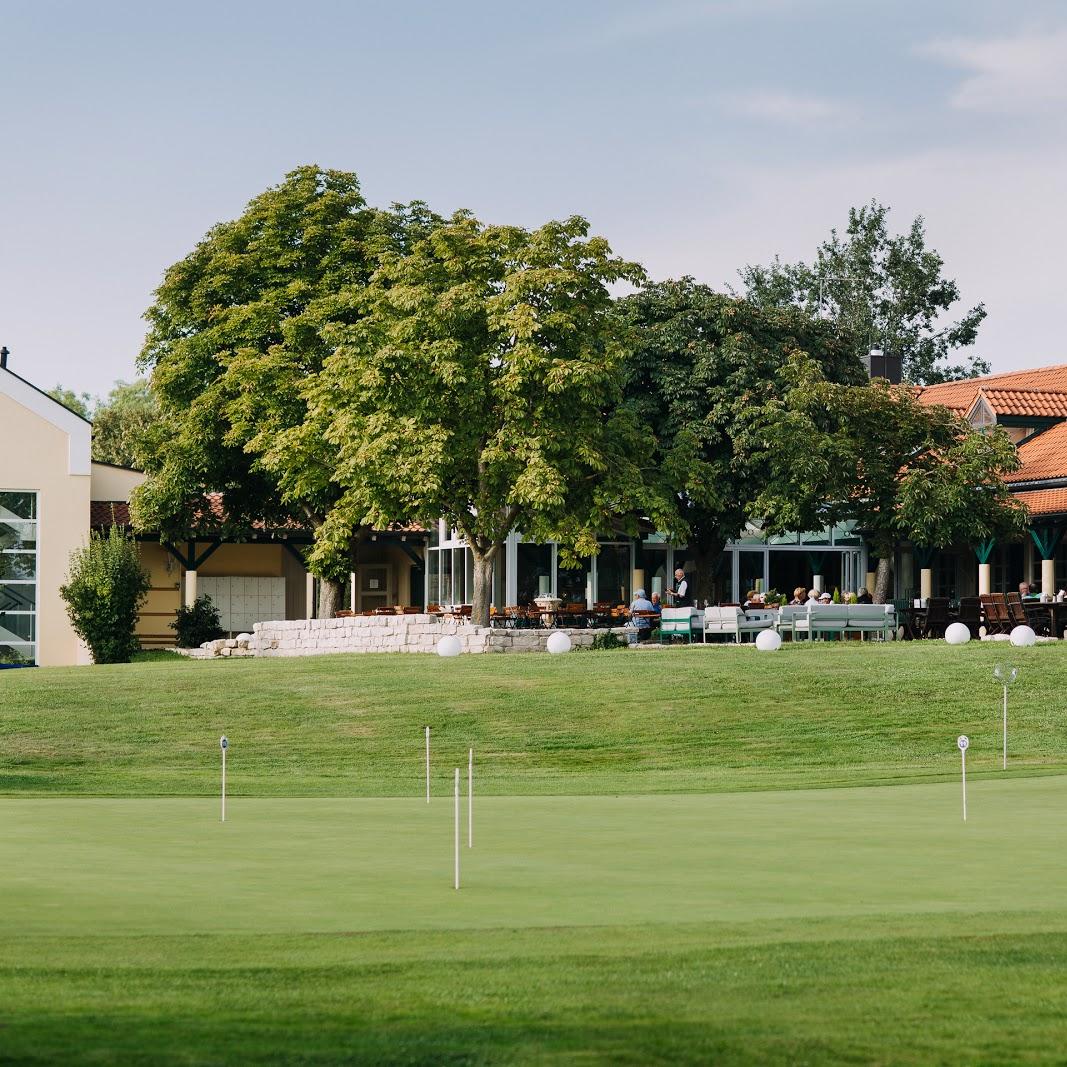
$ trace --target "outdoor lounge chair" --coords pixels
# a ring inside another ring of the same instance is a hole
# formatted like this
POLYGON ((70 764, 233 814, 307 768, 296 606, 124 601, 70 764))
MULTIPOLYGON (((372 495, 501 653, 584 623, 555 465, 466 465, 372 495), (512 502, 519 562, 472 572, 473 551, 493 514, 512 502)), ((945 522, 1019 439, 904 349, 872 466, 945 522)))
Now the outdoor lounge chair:
POLYGON ((949 622, 949 597, 930 597, 927 604, 927 612, 922 634, 923 638, 943 638, 949 622))
POLYGON ((868 634, 880 634, 883 640, 889 640, 896 627, 896 616, 892 605, 878 604, 850 604, 846 606, 847 622, 846 632, 859 632, 862 640, 868 634))
POLYGON ((812 640, 816 635, 839 634, 846 630, 848 621, 847 605, 839 604, 829 604, 827 605, 809 605, 805 615, 795 618, 793 625, 794 640, 797 634, 804 633, 812 640))
POLYGON ((675 637, 685 637, 689 643, 692 643, 694 613, 692 608, 684 607, 680 608, 663 608, 660 616, 659 639, 660 643, 669 642, 675 637))
POLYGON ((1020 594, 1016 592, 1006 594, 1005 601, 1008 615, 1009 629, 1019 625, 1030 625, 1020 594))
POLYGON ((961 597, 959 604, 958 621, 967 626, 972 638, 980 637, 981 616, 980 597, 961 597))

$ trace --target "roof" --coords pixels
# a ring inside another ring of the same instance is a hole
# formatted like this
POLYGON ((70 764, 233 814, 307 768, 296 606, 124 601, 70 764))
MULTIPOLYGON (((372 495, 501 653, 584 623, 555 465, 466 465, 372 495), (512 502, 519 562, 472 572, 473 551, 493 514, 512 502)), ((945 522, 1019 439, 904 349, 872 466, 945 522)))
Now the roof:
POLYGON ((1020 469, 1005 476, 1007 482, 1027 482, 1061 478, 1067 478, 1067 421, 1054 425, 1022 442, 1017 450, 1021 465, 1020 469))
POLYGON ((4 365, 0 370, 9 374, 23 384, 28 387, 41 396, 46 398, 50 401, 76 417, 86 424, 91 425, 92 421, 59 400, 50 393, 41 389, 9 368, 9 366, 4 365))
MULTIPOLYGON (((963 414, 971 408, 980 389, 988 396, 991 391, 1022 392, 1055 392, 1067 394, 1067 363, 1046 367, 998 374, 927 386, 918 387, 915 394, 920 403, 931 405, 938 404, 963 414)), ((1022 414, 1034 414, 1028 410, 1022 414)), ((1015 412, 1002 412, 1009 415, 1015 412)))
POLYGON ((978 392, 986 401, 995 414, 1010 416, 1031 416, 1043 418, 1067 418, 1067 390, 1004 389, 1000 388, 982 388, 978 392))
POLYGON ((1067 488, 1056 488, 1016 492, 1015 498, 1026 504, 1032 517, 1067 514, 1067 488))

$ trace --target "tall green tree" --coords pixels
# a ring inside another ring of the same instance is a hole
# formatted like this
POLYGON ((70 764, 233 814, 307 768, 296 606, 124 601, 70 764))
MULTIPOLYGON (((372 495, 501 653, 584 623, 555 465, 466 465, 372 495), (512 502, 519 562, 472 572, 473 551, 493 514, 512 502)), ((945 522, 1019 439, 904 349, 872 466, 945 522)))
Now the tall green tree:
MULTIPOLYGON (((202 521, 204 493, 222 491, 226 505, 221 531, 236 537, 247 535, 257 520, 281 523, 295 517, 318 532, 341 494, 333 478, 333 452, 322 439, 308 436, 305 389, 332 350, 331 328, 355 322, 362 313, 360 295, 384 252, 404 247, 409 229, 421 232, 433 219, 420 204, 386 211, 367 206, 354 174, 305 165, 250 202, 239 218, 215 226, 188 256, 168 269, 146 316, 150 329, 140 358, 160 410, 145 450, 144 463, 149 478, 135 497, 135 517, 140 526, 158 529, 166 536, 181 537, 202 521)), ((329 617, 339 604, 342 580, 351 568, 361 532, 354 526, 341 538, 336 520, 332 525, 334 552, 316 552, 312 570, 322 579, 318 614, 329 617)))
POLYGON ((677 515, 673 535, 687 541, 696 598, 716 600, 716 570, 726 544, 743 532, 764 479, 772 440, 761 412, 791 386, 783 374, 794 354, 804 352, 833 380, 860 382, 866 377, 858 361, 830 324, 814 321, 793 308, 761 308, 741 299, 718 293, 688 278, 651 284, 618 302, 618 313, 631 333, 633 347, 627 365, 626 403, 642 423, 655 429, 656 444, 651 463, 660 493, 672 498, 677 515))
POLYGON ((474 561, 473 619, 484 626, 489 621, 493 569, 509 532, 517 528, 538 539, 556 539, 570 557, 597 552, 596 534, 615 522, 633 521, 639 507, 648 504, 643 468, 651 459, 652 437, 620 403, 627 335, 612 307, 611 285, 641 280, 641 268, 615 257, 604 239, 588 236, 588 223, 575 217, 530 231, 514 226, 487 226, 462 211, 415 244, 407 255, 389 255, 362 294, 364 314, 354 326, 331 330, 339 345, 311 390, 315 425, 336 450, 345 499, 326 521, 327 535, 315 550, 329 552, 329 537, 343 538, 354 523, 382 525, 416 517, 442 517, 464 534, 474 561))
POLYGON ((58 384, 47 392, 51 397, 85 419, 91 419, 95 402, 93 396, 86 392, 79 394, 58 384))
POLYGON ((143 454, 159 416, 157 400, 146 379, 139 379, 133 382, 118 381, 105 399, 98 401, 93 412, 92 450, 95 461, 140 469, 143 462, 143 454))
POLYGON ((819 246, 813 262, 782 263, 777 259, 767 266, 749 265, 740 272, 747 298, 764 307, 798 306, 813 318, 826 316, 851 337, 858 358, 877 348, 901 356, 904 380, 916 384, 929 384, 989 373, 988 363, 974 355, 959 351, 973 345, 986 312, 983 303, 969 309, 954 323, 943 320, 960 298, 958 283, 944 276, 944 259, 934 250, 927 248, 924 219, 917 216, 904 234, 890 234, 888 224, 889 209, 873 200, 868 205, 850 209, 845 234, 832 229, 830 238, 819 246))
POLYGON ((754 507, 772 531, 805 530, 854 518, 878 557, 875 600, 882 603, 888 598, 894 549, 903 539, 932 549, 1018 534, 1027 515, 1003 479, 1020 465, 1015 447, 1001 428, 978 432, 945 407, 919 405, 909 389, 878 382, 859 387, 828 382, 810 361, 797 360, 793 366, 794 387, 771 410, 762 432, 773 438, 767 481, 754 507))

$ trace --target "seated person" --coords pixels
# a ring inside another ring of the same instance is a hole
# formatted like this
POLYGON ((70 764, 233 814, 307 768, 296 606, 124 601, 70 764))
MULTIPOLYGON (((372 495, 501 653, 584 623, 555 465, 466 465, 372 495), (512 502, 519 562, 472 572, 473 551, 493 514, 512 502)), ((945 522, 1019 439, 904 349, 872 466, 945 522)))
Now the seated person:
POLYGON ((832 596, 828 591, 824 591, 819 595, 818 602, 821 605, 828 605, 832 603, 832 596))
POLYGON ((754 590, 750 590, 747 594, 743 606, 745 609, 766 607, 766 603, 763 594, 754 590))
POLYGON ((793 596, 789 603, 792 606, 802 606, 807 602, 808 594, 806 587, 796 587, 793 592, 793 596))
POLYGON ((661 594, 658 592, 653 592, 651 596, 652 609, 658 613, 661 613, 662 607, 661 594))
POLYGON ((1031 583, 1024 581, 1020 582, 1018 587, 1020 596, 1023 599, 1032 599, 1036 598, 1036 594, 1033 593, 1031 583))
POLYGON ((807 598, 804 603, 809 606, 819 604, 820 591, 816 589, 810 589, 807 594, 807 598))
POLYGON ((856 602, 859 604, 869 604, 873 603, 873 598, 870 592, 865 587, 861 587, 858 592, 856 602))
POLYGON ((635 612, 651 612, 655 610, 652 602, 645 597, 645 591, 642 587, 636 591, 634 599, 630 605, 631 621, 638 631, 639 640, 647 640, 651 635, 652 620, 646 616, 633 617, 635 612))

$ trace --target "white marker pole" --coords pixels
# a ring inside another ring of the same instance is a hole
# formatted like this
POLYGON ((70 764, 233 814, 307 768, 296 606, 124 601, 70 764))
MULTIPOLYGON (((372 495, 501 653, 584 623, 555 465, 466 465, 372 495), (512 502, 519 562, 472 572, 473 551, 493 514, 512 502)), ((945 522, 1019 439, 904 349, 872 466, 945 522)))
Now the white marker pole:
POLYGON ((473 748, 469 748, 468 773, 468 848, 473 848, 473 748))
POLYGON ((425 773, 426 803, 430 804, 430 725, 425 726, 425 773))
POLYGON ((454 789, 454 887, 457 891, 460 887, 460 797, 459 770, 458 766, 455 770, 454 789))
POLYGON ((1006 770, 1007 762, 1008 716, 1008 687, 1006 683, 1003 688, 1003 744, 1002 769, 1006 770))
POLYGON ((221 821, 226 822, 226 757, 228 746, 228 740, 225 736, 221 736, 220 743, 222 764, 221 777, 221 821))
POLYGON ((967 821, 967 802, 966 779, 966 751, 969 746, 969 738, 965 735, 960 735, 957 742, 961 754, 962 780, 963 820, 967 821))

